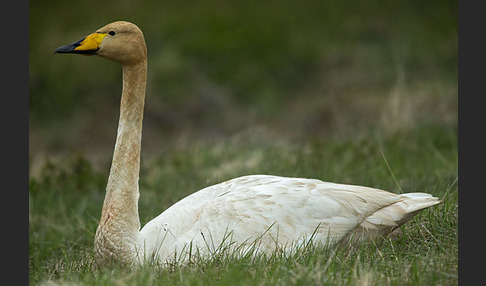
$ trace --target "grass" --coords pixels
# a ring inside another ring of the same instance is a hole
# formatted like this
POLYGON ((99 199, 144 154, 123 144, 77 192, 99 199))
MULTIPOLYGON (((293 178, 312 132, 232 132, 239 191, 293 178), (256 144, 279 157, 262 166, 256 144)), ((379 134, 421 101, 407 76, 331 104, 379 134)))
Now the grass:
POLYGON ((237 259, 229 257, 165 269, 153 265, 131 270, 121 268, 97 269, 93 264, 93 237, 100 214, 106 180, 106 172, 96 172, 83 156, 74 156, 56 163, 47 163, 38 177, 30 179, 29 211, 29 272, 31 285, 43 282, 93 285, 156 285, 165 284, 200 285, 310 284, 314 285, 379 284, 406 285, 457 284, 458 251, 457 238, 457 142, 454 129, 424 128, 404 133, 398 133, 384 137, 378 132, 369 137, 286 144, 269 142, 265 144, 227 142, 214 145, 201 142, 183 150, 168 150, 143 165, 140 178, 141 196, 139 205, 142 225, 174 202, 195 190, 222 180, 249 173, 266 173, 319 178, 324 180, 373 186, 396 192, 422 191, 431 193, 443 199, 443 204, 428 209, 401 228, 401 233, 380 243, 366 243, 355 248, 340 248, 334 249, 312 246, 288 256, 252 257, 237 259))

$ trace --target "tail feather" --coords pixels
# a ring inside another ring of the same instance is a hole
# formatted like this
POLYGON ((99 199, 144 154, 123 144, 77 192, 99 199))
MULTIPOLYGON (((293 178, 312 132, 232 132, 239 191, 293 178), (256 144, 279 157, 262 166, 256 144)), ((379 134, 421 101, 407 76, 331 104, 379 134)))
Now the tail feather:
POLYGON ((426 193, 409 193, 405 194, 398 195, 404 199, 398 202, 404 209, 407 213, 418 211, 434 205, 440 204, 442 202, 438 198, 426 193))
POLYGON ((442 203, 438 198, 426 193, 408 193, 406 194, 400 194, 400 200, 390 205, 384 207, 364 219, 364 220, 357 228, 354 232, 360 234, 361 238, 365 238, 382 236, 390 233, 401 225, 405 223, 425 208, 442 203))

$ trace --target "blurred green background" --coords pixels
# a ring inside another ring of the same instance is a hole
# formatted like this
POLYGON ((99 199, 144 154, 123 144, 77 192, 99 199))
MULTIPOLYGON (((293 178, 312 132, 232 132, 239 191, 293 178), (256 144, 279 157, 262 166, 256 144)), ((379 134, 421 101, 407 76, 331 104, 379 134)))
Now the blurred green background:
POLYGON ((340 137, 358 137, 378 128, 383 134, 408 131, 420 126, 457 129, 457 1, 273 1, 142 1, 114 0, 104 1, 47 1, 31 0, 29 4, 29 135, 30 169, 33 173, 46 159, 73 153, 81 154, 105 169, 110 163, 116 132, 121 85, 121 69, 118 64, 99 58, 74 55, 54 55, 55 48, 78 40, 109 22, 123 20, 134 22, 143 30, 148 48, 148 82, 143 137, 142 156, 151 156, 175 146, 187 146, 197 141, 214 142, 233 140, 258 142, 281 141, 298 142, 340 137))

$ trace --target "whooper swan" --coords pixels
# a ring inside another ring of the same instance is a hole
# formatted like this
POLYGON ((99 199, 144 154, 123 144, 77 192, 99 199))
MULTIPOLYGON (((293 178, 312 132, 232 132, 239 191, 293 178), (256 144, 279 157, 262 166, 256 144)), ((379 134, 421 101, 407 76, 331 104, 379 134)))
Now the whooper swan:
POLYGON ((218 252, 224 243, 234 246, 235 251, 243 252, 250 249, 256 253, 268 253, 276 249, 287 250, 311 239, 319 243, 334 243, 346 241, 351 237, 360 239, 386 235, 409 220, 423 209, 441 203, 437 198, 425 193, 395 194, 374 188, 325 182, 315 179, 291 178, 266 175, 251 175, 237 178, 207 187, 184 198, 167 209, 140 229, 138 209, 141 138, 147 70, 147 52, 143 33, 135 24, 118 20, 103 27, 79 41, 56 49, 54 53, 69 53, 99 56, 121 63, 123 72, 123 82, 118 130, 100 221, 96 231, 94 245, 96 262, 101 265, 111 262, 119 262, 125 264, 142 264, 148 260, 163 263, 179 258, 183 261, 189 258, 189 253, 207 256, 218 252))

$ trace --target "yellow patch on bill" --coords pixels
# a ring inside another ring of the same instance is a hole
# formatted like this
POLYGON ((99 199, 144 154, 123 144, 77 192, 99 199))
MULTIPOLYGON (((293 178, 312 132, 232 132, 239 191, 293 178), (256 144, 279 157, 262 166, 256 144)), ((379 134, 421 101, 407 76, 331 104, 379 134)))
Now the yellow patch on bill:
POLYGON ((80 51, 93 50, 97 50, 102 41, 107 34, 105 33, 93 33, 89 35, 80 43, 80 45, 79 46, 74 49, 80 51))

